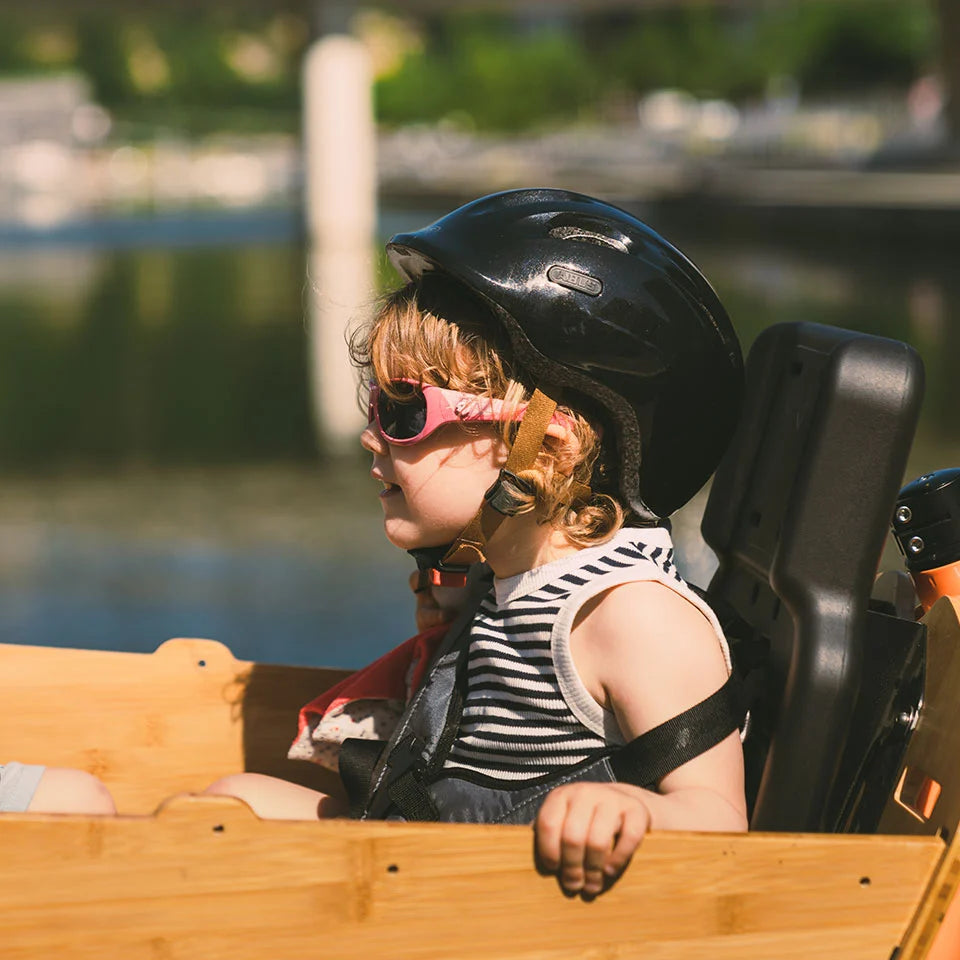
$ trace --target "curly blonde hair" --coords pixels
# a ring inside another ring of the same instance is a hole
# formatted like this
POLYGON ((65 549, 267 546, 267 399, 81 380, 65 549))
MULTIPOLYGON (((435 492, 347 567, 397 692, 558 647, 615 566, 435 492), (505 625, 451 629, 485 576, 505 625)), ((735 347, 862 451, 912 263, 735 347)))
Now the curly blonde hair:
MULTIPOLYGON (((462 288, 463 309, 445 307, 443 313, 457 313, 453 320, 440 315, 429 298, 423 298, 420 284, 415 282, 382 297, 372 320, 352 333, 350 340, 350 357, 364 375, 363 389, 370 378, 389 391, 391 379, 407 378, 427 384, 505 400, 509 407, 527 402, 534 391, 523 379, 498 324, 489 322, 489 310, 462 288)), ((520 513, 535 512, 538 522, 558 527, 570 542, 583 548, 604 542, 625 524, 625 510, 613 496, 592 491, 588 500, 582 500, 582 489, 596 483, 602 430, 581 411, 563 403, 557 409, 571 421, 571 428, 564 439, 547 436, 533 466, 519 475, 533 486, 534 493, 525 496, 520 513)), ((504 440, 512 445, 519 423, 508 418, 500 423, 504 440)))

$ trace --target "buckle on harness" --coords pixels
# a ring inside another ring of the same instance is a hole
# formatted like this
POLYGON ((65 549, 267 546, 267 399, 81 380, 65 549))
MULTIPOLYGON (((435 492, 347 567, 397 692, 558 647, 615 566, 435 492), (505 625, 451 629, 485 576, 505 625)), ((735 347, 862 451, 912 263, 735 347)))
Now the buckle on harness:
POLYGON ((417 562, 419 573, 418 585, 415 592, 419 593, 429 586, 462 587, 466 585, 469 566, 465 564, 444 563, 442 559, 450 549, 450 544, 436 547, 412 549, 408 551, 417 562))
POLYGON ((401 774, 412 771, 419 773, 424 767, 424 745, 415 735, 411 734, 399 742, 389 754, 387 760, 388 767, 396 774, 401 774))
POLYGON ((517 515, 525 505, 520 497, 532 495, 535 491, 533 484, 502 467, 497 478, 484 495, 485 501, 495 510, 504 516, 509 517, 517 515))
POLYGON ((423 744, 413 734, 398 743, 387 762, 394 777, 386 787, 386 794, 393 808, 399 811, 403 818, 410 821, 434 821, 442 819, 424 781, 424 773, 427 768, 423 754, 423 744))
POLYGON ((441 568, 433 568, 428 571, 427 576, 431 585, 445 587, 453 587, 457 588, 466 586, 467 578, 466 568, 460 568, 460 565, 456 565, 459 569, 449 569, 445 566, 441 568))

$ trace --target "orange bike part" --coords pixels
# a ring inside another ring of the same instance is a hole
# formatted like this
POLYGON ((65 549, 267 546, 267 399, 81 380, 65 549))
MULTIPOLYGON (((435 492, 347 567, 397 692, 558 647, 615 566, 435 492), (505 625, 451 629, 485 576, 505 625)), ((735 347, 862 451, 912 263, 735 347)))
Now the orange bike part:
POLYGON ((922 571, 912 571, 911 575, 921 604, 924 612, 928 611, 941 596, 960 596, 960 561, 939 567, 922 571))

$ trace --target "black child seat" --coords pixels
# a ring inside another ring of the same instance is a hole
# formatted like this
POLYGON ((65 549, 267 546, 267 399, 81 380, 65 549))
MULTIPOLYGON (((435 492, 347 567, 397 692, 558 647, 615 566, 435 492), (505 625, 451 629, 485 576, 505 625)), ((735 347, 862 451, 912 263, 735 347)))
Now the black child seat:
POLYGON ((793 831, 874 830, 910 733, 897 720, 922 691, 923 627, 870 607, 870 594, 916 424, 923 390, 923 366, 917 354, 904 343, 810 323, 774 325, 757 338, 747 360, 744 411, 739 430, 715 477, 702 524, 703 535, 721 563, 706 593, 730 636, 736 667, 754 694, 745 745, 751 829, 793 831))

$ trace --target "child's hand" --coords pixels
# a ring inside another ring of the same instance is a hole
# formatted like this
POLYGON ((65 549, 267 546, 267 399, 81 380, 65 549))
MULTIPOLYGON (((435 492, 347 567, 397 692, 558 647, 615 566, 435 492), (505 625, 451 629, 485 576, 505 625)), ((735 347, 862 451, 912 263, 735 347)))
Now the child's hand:
POLYGON ((466 588, 429 586, 418 590, 419 574, 415 572, 410 575, 409 581, 411 589, 416 595, 416 609, 415 614, 417 631, 421 632, 452 621, 456 616, 466 597, 466 588))
POLYGON ((557 873, 560 884, 566 892, 594 896, 602 892, 605 884, 621 874, 649 828, 650 815, 636 787, 615 783, 573 783, 552 790, 542 806, 535 823, 537 857, 542 867, 548 872, 557 873))

